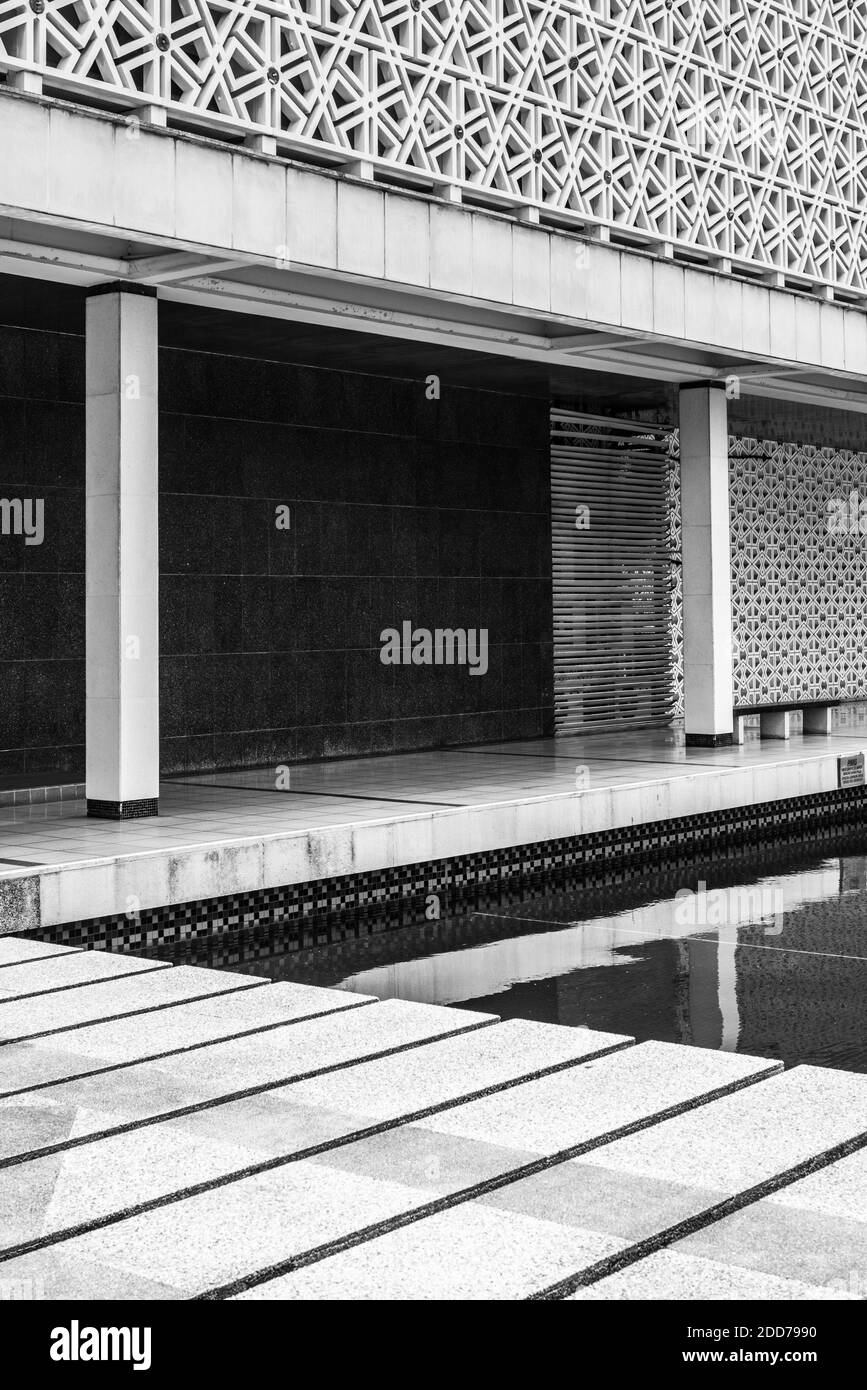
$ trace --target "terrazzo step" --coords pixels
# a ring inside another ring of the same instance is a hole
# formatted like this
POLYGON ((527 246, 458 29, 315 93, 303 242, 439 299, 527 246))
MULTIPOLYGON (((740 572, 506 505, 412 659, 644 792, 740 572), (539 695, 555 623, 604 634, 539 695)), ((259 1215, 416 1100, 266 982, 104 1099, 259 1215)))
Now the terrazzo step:
POLYGON ((171 1007, 53 1033, 44 1039, 0 1046, 0 1096, 11 1096, 31 1089, 104 1072, 218 1041, 253 1033, 375 1002, 372 997, 317 987, 288 983, 271 984, 258 977, 176 966, 171 975, 181 975, 190 998, 171 1007))
POLYGON ((196 967, 176 966, 165 970, 134 974, 103 982, 98 990, 82 985, 73 989, 5 1002, 0 1010, 0 1060, 4 1045, 42 1038, 108 1020, 139 1018, 148 1013, 186 1005, 192 1000, 230 991, 261 986, 265 983, 261 978, 196 967))
MULTIPOLYGON (((558 1296, 682 1232, 714 1220, 721 1202, 743 1202, 761 1196, 763 1185, 779 1183, 800 1166, 809 1166, 839 1145, 867 1140, 867 1077, 802 1067, 731 1094, 480 1196, 458 1208, 439 1212, 249 1291, 250 1298, 297 1299, 507 1299, 558 1296)), ((515 1130, 506 1094, 476 1106, 477 1116, 469 1123, 461 1110, 445 1114, 424 1126, 443 1140, 504 1143, 515 1130)), ((762 1242, 762 1227, 755 1224, 756 1205, 740 1213, 745 1247, 762 1242)), ((691 1244, 703 1255, 715 1228, 709 1227, 691 1244)), ((374 1178, 385 1169, 371 1164, 366 1171, 374 1178)), ((634 1059, 639 1048, 614 1060, 634 1059)), ((775 1273, 785 1274, 785 1259, 775 1273)))
POLYGON ((172 1114, 285 1085, 294 1080, 460 1032, 496 1023, 493 1015, 392 1000, 324 1016, 204 1046, 155 1061, 136 1063, 113 1071, 34 1090, 0 1100, 0 1163, 45 1150, 55 1151, 83 1141, 85 1137, 135 1127, 172 1114))
POLYGON ((717 1301, 857 1301, 862 1295, 837 1288, 805 1283, 796 1278, 773 1275, 669 1250, 662 1250, 611 1276, 568 1296, 566 1301, 712 1300, 717 1301))
POLYGON ((81 954, 77 949, 39 940, 0 935, 0 969, 10 966, 45 960, 58 955, 81 954))
POLYGON ((287 1264, 331 1254, 339 1244, 359 1242, 399 1223, 419 1219, 441 1204, 466 1202, 495 1183, 510 1183, 526 1168, 542 1168, 633 1128, 653 1124, 667 1114, 695 1106, 732 1089, 750 1085, 778 1069, 777 1062, 648 1042, 556 1073, 326 1152, 228 1182, 3 1262, 3 1277, 41 1279, 48 1298, 87 1296, 91 1298, 185 1298, 209 1292, 228 1296, 262 1272, 278 1275, 287 1264))
POLYGON ((670 1248, 671 1270, 678 1271, 675 1261, 710 1264, 727 1270, 730 1284, 766 1282, 789 1278, 852 1297, 867 1299, 867 1149, 863 1148, 678 1242, 670 1248))
POLYGON ((7 1001, 29 998, 83 986, 96 985, 122 977, 167 970, 171 968, 168 962, 138 959, 131 956, 94 951, 73 951, 44 958, 34 958, 18 964, 11 964, 0 970, 0 1012, 7 1001))
POLYGON ((432 1110, 563 1068, 632 1044, 631 1038, 530 1022, 514 1021, 464 1033, 269 1092, 145 1127, 0 1170, 0 1249, 99 1222, 200 1185, 225 1180, 418 1117, 432 1110))

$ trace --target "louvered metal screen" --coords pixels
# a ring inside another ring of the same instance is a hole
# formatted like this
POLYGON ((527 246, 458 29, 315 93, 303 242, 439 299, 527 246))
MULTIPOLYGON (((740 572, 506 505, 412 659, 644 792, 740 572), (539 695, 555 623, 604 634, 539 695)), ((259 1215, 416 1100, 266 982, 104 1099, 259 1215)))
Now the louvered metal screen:
POLYGON ((654 427, 555 409, 551 413, 551 454, 555 700, 556 733, 599 732, 666 724, 673 714, 673 655, 670 637, 671 558, 669 538, 667 432, 654 427))

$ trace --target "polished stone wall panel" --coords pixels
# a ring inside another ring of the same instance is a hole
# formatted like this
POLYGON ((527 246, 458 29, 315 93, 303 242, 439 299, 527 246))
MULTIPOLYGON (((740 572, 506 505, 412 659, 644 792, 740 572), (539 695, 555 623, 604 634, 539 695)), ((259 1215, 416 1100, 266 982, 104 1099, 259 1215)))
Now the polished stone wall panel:
MULTIPOLYGON (((164 772, 539 734, 550 722, 550 551, 544 402, 445 386, 440 402, 426 401, 424 383, 165 349, 161 355, 160 490, 162 759, 164 772), (379 633, 407 618, 417 626, 488 627, 490 644, 489 675, 471 678, 465 668, 386 668, 379 660, 379 633), (278 533, 273 514, 277 503, 291 506, 291 530, 278 533)), ((5 328, 0 330, 0 496, 44 498, 46 527, 43 545, 26 547, 21 537, 3 537, 0 546, 0 709, 0 775, 80 771, 84 758, 84 344, 79 336, 5 328)))
POLYGON ((422 382, 170 350, 162 360, 161 511, 163 770, 186 770, 539 735, 551 726, 551 606, 546 404, 537 400, 442 385, 441 400, 428 402, 422 382), (388 667, 379 661, 380 632, 407 619, 422 627, 488 628, 489 671, 473 678, 466 667, 388 667), (275 507, 291 507, 291 530, 276 530, 275 507))
POLYGON ((0 535, 0 777, 42 773, 76 773, 84 764, 84 471, 83 356, 81 339, 68 335, 0 327, 0 498, 43 500, 45 537, 40 545, 26 545, 23 536, 0 535))

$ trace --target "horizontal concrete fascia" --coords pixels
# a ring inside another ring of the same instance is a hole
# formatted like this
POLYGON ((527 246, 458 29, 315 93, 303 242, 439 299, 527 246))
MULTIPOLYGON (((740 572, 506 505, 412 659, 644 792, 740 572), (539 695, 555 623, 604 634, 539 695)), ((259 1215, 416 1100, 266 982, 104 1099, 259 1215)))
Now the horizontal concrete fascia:
POLYGON ((686 348, 741 355, 855 377, 867 377, 867 314, 860 308, 821 300, 814 295, 752 283, 722 273, 592 241, 565 231, 518 222, 511 217, 261 155, 208 138, 147 126, 127 117, 10 91, 0 94, 0 216, 41 224, 40 241, 49 224, 172 251, 185 250, 280 272, 308 273, 320 288, 330 276, 345 288, 352 281, 422 294, 431 301, 510 310, 536 331, 546 324, 615 330, 686 348))

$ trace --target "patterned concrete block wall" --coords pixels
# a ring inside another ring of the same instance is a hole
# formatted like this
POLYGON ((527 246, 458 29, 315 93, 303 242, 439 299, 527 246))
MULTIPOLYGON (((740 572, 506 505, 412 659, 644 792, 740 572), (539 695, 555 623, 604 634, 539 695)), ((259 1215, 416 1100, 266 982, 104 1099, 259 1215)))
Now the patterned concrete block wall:
MULTIPOLYGON (((858 702, 867 696, 867 506, 859 513, 860 502, 867 504, 867 452, 838 446, 840 437, 856 442, 843 421, 832 446, 732 434, 729 453, 732 539, 732 596, 734 651, 734 695, 737 703, 826 697, 858 702)), ((674 557, 672 584, 672 633, 680 712, 682 708, 682 636, 679 487, 676 433, 672 438, 670 488, 672 549, 674 557)))
POLYGON ((160 108, 162 117, 221 136, 258 132, 274 140, 279 151, 325 161, 369 160, 383 176, 411 176, 425 183, 453 182, 475 196, 504 206, 525 203, 580 223, 604 224, 650 241, 662 238, 706 254, 732 257, 844 286, 867 287, 867 118, 863 68, 867 23, 866 0, 472 0, 289 0, 228 5, 210 0, 79 0, 75 5, 33 0, 5 0, 0 9, 0 69, 40 74, 48 89, 86 100, 160 108))

